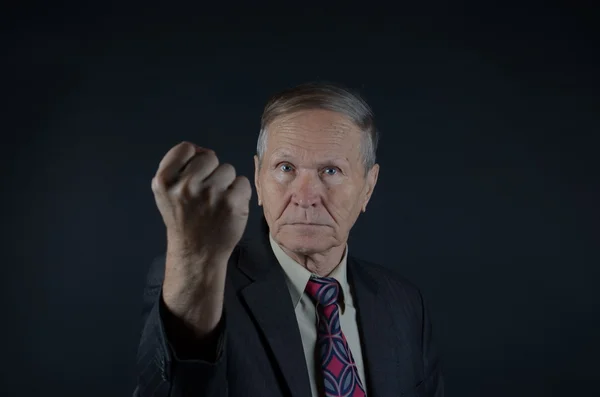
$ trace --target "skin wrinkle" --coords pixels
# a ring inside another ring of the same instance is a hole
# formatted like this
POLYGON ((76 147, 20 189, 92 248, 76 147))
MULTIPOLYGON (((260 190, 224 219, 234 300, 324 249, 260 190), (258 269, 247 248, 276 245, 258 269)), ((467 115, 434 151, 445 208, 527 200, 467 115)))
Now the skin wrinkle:
POLYGON ((273 237, 286 253, 309 270, 320 275, 328 275, 341 260, 349 233, 361 211, 365 210, 377 180, 379 166, 375 165, 366 175, 360 148, 362 137, 360 129, 344 114, 319 109, 301 111, 289 115, 281 116, 270 124, 266 148, 262 162, 255 156, 255 183, 259 200, 259 205, 263 205, 265 216, 273 237), (299 222, 310 222, 318 225, 291 225, 299 222))

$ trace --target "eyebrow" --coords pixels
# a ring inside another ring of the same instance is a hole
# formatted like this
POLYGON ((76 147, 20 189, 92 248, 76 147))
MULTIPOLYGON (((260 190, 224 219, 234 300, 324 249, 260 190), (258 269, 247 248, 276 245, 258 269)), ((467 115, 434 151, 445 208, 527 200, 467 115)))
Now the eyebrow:
MULTIPOLYGON (((281 160, 292 160, 296 158, 289 152, 282 150, 278 150, 274 152, 270 155, 271 159, 276 158, 274 159, 281 160)), ((349 164, 349 159, 342 157, 327 157, 317 163, 321 166, 333 163, 340 163, 349 164)))

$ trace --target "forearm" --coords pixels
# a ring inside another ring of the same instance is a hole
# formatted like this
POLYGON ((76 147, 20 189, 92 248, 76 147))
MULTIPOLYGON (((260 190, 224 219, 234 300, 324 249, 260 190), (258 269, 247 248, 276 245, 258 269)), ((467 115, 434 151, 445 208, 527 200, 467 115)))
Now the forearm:
POLYGON ((173 328, 165 323, 163 318, 164 308, 158 299, 148 317, 142 335, 138 356, 138 392, 139 397, 153 396, 158 397, 193 395, 212 396, 226 396, 227 387, 225 346, 226 342, 225 317, 209 340, 184 340, 178 340, 176 336, 167 334, 167 329, 173 328), (175 345, 181 350, 175 350, 175 345))
POLYGON ((221 320, 223 309, 224 294, 227 263, 228 258, 218 259, 192 256, 166 255, 166 269, 161 295, 161 314, 164 321, 170 326, 167 332, 173 332, 173 336, 193 343, 198 340, 210 340, 221 320))
POLYGON ((199 338, 173 319, 172 313, 166 307, 162 299, 165 269, 165 256, 155 258, 150 268, 147 283, 144 291, 142 312, 143 326, 138 350, 136 373, 137 383, 135 393, 135 397, 159 397, 188 395, 225 396, 223 391, 227 389, 226 376, 226 315, 221 309, 219 326, 205 339, 199 338), (187 390, 200 391, 192 393, 182 393, 187 390))

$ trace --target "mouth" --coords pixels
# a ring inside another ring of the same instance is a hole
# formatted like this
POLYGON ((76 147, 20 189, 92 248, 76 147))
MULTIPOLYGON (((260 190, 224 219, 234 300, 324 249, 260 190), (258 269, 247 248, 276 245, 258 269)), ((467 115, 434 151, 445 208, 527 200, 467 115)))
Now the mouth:
POLYGON ((290 222, 292 223, 288 223, 285 225, 298 226, 317 226, 324 227, 329 226, 329 225, 317 223, 303 222, 290 222))

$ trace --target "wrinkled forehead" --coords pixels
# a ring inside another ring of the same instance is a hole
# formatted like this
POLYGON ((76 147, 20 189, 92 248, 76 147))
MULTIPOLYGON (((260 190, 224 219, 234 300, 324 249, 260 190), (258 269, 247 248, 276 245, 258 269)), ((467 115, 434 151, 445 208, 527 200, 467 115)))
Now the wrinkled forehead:
POLYGON ((349 131, 359 131, 358 127, 349 116, 342 113, 323 109, 308 109, 278 116, 269 124, 268 129, 277 131, 282 129, 295 128, 303 130, 319 132, 320 131, 333 133, 337 132, 342 133, 349 131))
POLYGON ((362 134, 358 126, 346 115, 331 111, 317 109, 319 110, 307 110, 279 116, 267 126, 267 151, 272 152, 283 148, 323 152, 332 151, 343 151, 352 152, 358 149, 362 134))

